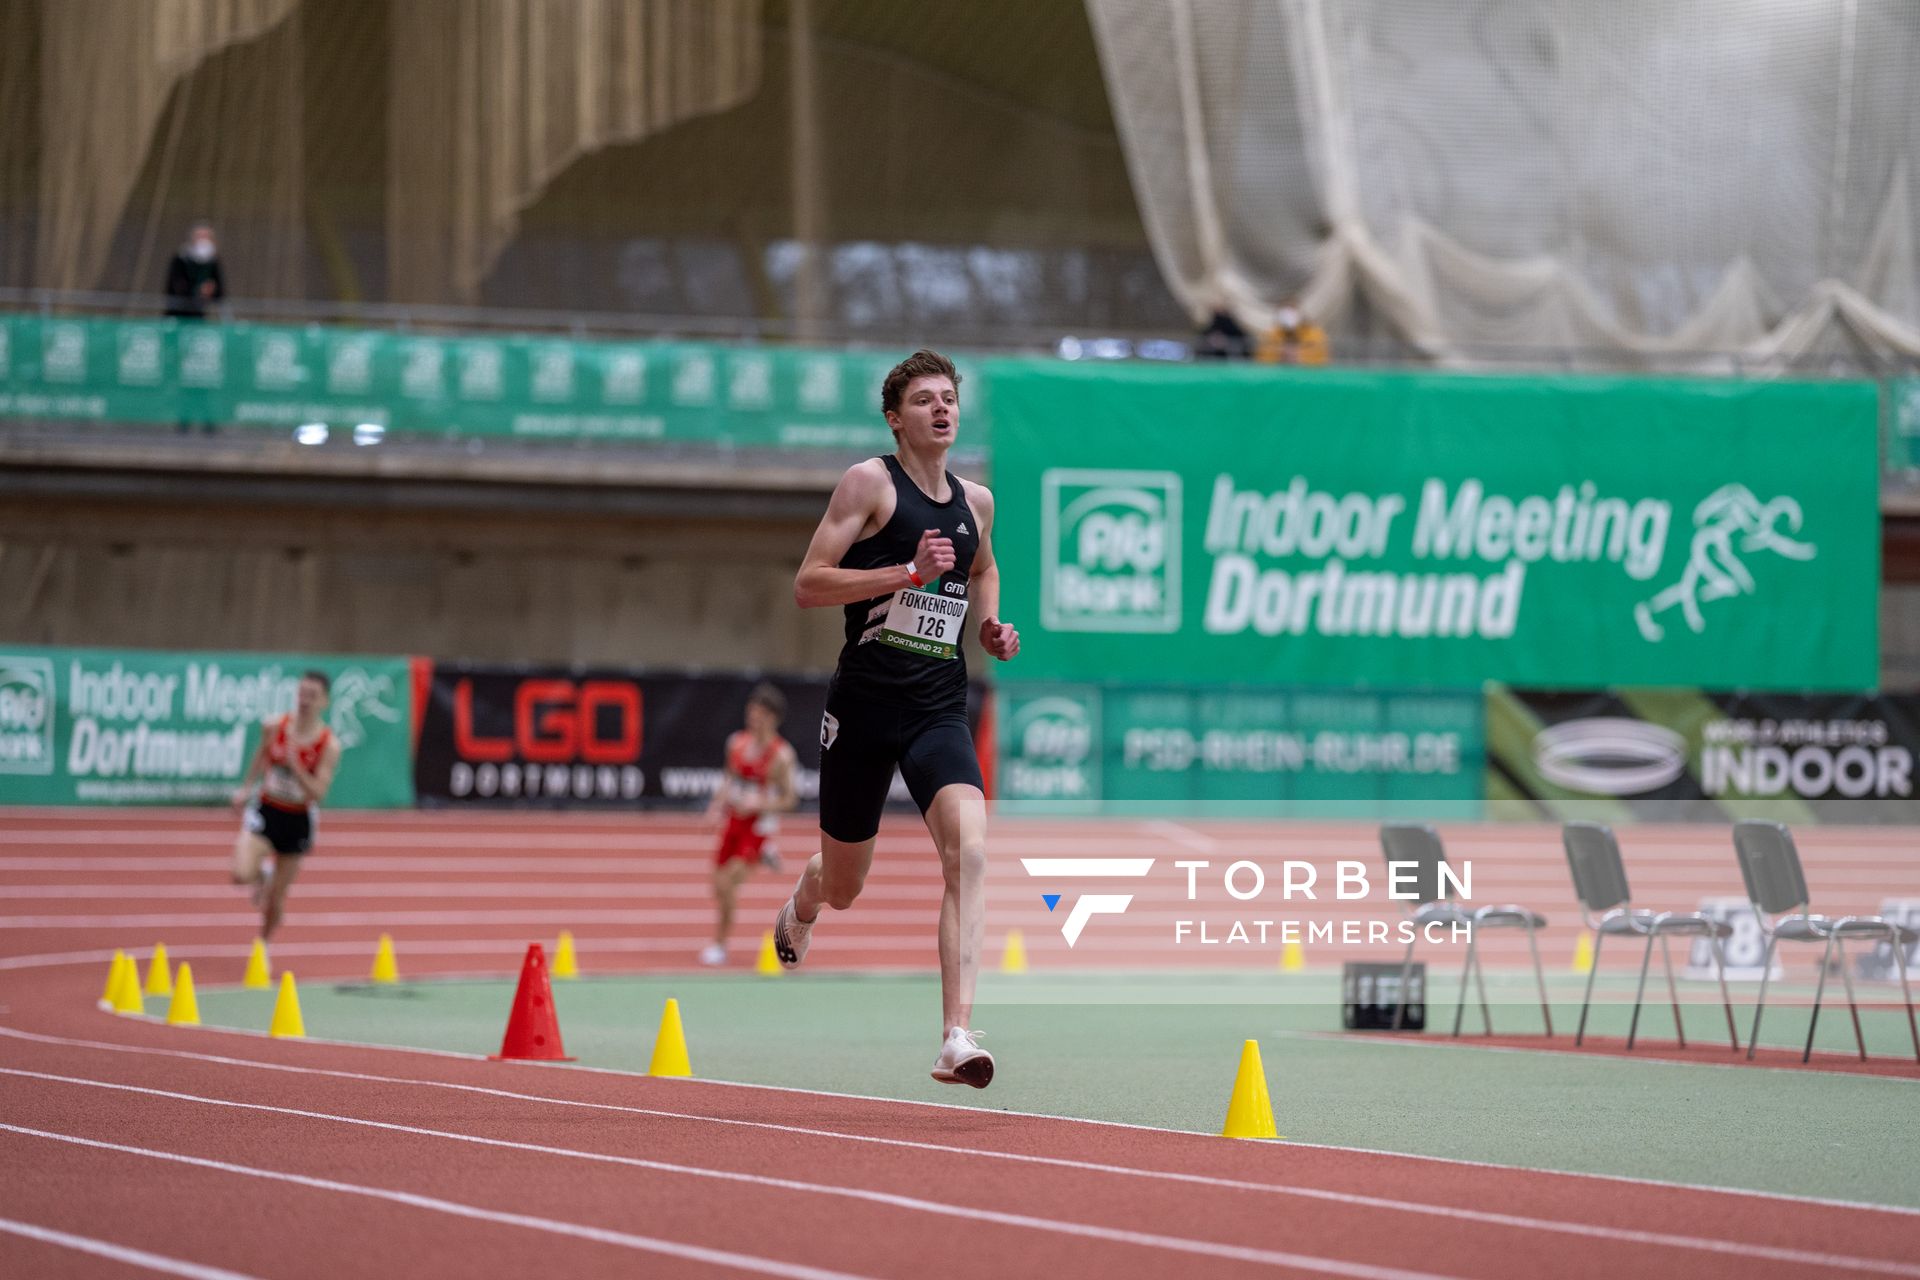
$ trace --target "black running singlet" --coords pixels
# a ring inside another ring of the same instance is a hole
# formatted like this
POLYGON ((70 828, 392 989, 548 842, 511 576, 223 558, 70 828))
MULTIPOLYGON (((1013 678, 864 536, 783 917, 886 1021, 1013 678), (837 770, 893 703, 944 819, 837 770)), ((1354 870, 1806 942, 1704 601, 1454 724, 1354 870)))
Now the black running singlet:
POLYGON ((961 641, 968 627, 977 627, 980 620, 969 615, 969 571, 980 544, 977 519, 966 500, 962 482, 949 471, 946 476, 951 496, 946 503, 937 503, 919 489, 892 454, 882 457, 893 483, 896 499, 891 517, 878 532, 853 544, 839 563, 840 568, 867 569, 904 564, 912 560, 924 530, 938 529, 954 543, 955 567, 919 589, 908 588, 845 606, 845 640, 834 679, 835 692, 889 705, 919 709, 965 704, 967 680, 961 641))

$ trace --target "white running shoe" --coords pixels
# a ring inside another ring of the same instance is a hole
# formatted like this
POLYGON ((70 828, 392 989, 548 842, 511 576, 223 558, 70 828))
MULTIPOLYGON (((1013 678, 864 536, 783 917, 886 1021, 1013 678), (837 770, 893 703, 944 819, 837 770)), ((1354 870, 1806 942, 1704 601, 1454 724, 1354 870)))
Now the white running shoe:
POLYGON ((806 922, 798 920, 794 900, 791 896, 780 908, 773 926, 773 938, 777 956, 782 966, 790 969, 798 966, 804 959, 809 948, 811 930, 815 922, 806 922))
POLYGON ((977 1041, 984 1033, 955 1026, 950 1030, 931 1071, 932 1079, 944 1083, 962 1083, 978 1089, 987 1087, 993 1078, 994 1061, 990 1053, 978 1046, 977 1041))
POLYGON ((699 954, 699 963, 711 967, 723 966, 727 961, 728 953, 725 947, 718 943, 708 943, 699 954))

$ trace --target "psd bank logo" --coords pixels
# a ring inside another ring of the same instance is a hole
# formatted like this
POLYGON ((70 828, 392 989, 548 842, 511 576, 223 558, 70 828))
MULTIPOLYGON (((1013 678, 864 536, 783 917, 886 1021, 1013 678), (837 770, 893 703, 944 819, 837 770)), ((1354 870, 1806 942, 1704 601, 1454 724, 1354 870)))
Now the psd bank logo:
MULTIPOLYGON (((1029 875, 1042 880, 1139 878, 1147 875, 1154 864, 1154 858, 1021 858, 1022 863, 1029 875)), ((1074 946, 1091 917, 1097 914, 1119 914, 1125 911, 1133 899, 1133 894, 1103 894, 1089 893, 1077 897, 1070 908, 1061 930, 1070 948, 1074 946)), ((1041 894, 1050 913, 1056 909, 1064 895, 1057 892, 1041 894)))
POLYGON ((1172 471, 1050 469, 1042 475, 1042 623, 1048 630, 1096 632, 1172 632, 1180 629, 1181 477, 1172 471))
POLYGON ((1005 732, 1006 753, 1002 773, 1002 791, 1007 797, 1024 801, 1095 802, 1100 797, 1099 758, 1098 690, 1090 689, 1073 693, 1055 693, 1013 701, 1005 732))
POLYGON ((54 768, 54 672, 50 659, 0 655, 0 774, 50 775, 54 768))

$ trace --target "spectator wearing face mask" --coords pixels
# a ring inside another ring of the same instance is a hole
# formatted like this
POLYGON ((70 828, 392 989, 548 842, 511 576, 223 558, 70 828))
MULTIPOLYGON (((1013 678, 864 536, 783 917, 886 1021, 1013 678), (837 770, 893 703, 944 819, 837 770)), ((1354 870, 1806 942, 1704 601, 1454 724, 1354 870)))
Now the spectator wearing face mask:
POLYGON ((166 282, 166 315, 191 319, 204 319, 210 305, 224 299, 226 292, 213 229, 208 223, 197 223, 192 228, 186 241, 171 259, 166 282))
POLYGON ((1257 356, 1260 362, 1307 365, 1325 365, 1329 358, 1328 340, 1324 329, 1304 314, 1294 299, 1287 299, 1276 312, 1274 326, 1261 336, 1257 356))

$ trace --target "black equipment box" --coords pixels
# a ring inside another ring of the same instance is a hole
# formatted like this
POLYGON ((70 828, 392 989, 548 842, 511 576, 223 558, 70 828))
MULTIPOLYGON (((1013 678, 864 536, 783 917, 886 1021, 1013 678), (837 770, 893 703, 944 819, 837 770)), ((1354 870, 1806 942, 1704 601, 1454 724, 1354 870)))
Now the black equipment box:
POLYGON ((1399 1030, 1420 1031, 1424 1029, 1426 1010, 1425 992, 1426 968, 1424 962, 1414 964, 1407 976, 1407 991, 1401 992, 1403 965, 1398 963, 1349 962, 1344 965, 1342 982, 1343 1024, 1347 1030, 1389 1030, 1394 1028, 1396 1012, 1405 1003, 1405 1012, 1399 1030))

